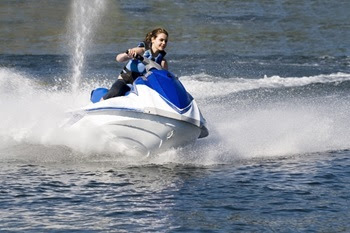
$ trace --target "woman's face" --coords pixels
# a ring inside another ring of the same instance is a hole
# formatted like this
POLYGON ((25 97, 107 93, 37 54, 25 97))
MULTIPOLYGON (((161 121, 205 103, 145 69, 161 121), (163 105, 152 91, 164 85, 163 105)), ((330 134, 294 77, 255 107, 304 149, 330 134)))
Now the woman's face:
POLYGON ((162 51, 166 48, 168 40, 168 39, 167 35, 163 33, 159 33, 156 37, 152 38, 152 48, 157 51, 162 51))

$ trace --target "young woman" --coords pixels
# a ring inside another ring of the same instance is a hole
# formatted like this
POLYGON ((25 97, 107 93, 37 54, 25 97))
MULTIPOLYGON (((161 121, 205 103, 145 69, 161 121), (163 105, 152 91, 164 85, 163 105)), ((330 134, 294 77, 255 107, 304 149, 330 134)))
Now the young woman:
POLYGON ((168 33, 165 29, 161 28, 157 28, 146 34, 145 41, 140 43, 137 47, 129 49, 125 52, 117 55, 116 60, 119 62, 128 62, 118 77, 117 81, 114 83, 108 92, 102 99, 106 100, 106 99, 123 95, 130 90, 129 86, 126 84, 132 84, 135 79, 140 76, 144 74, 145 70, 145 66, 139 61, 133 58, 138 54, 155 61, 165 69, 168 69, 168 65, 166 60, 164 58, 166 54, 165 49, 167 45, 168 39, 168 33))

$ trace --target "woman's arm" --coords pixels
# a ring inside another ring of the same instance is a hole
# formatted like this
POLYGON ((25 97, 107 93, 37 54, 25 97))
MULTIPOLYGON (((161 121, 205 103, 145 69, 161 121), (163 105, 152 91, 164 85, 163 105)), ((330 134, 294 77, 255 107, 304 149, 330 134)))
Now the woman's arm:
POLYGON ((142 54, 144 53, 145 49, 146 48, 140 47, 136 47, 134 48, 128 49, 128 53, 124 52, 125 53, 121 53, 116 56, 116 61, 119 62, 125 62, 131 59, 137 54, 143 55, 142 54))

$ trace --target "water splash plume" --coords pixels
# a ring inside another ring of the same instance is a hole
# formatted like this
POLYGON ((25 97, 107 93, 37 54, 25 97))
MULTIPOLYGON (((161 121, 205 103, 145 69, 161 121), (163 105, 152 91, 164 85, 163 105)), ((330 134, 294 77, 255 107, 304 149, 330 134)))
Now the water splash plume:
POLYGON ((84 66, 85 58, 88 49, 92 42, 96 28, 98 25, 105 9, 106 9, 106 1, 102 0, 91 0, 87 1, 81 0, 73 0, 71 7, 71 13, 69 23, 69 38, 72 55, 73 72, 72 79, 72 89, 73 93, 76 93, 81 81, 81 77, 84 66))

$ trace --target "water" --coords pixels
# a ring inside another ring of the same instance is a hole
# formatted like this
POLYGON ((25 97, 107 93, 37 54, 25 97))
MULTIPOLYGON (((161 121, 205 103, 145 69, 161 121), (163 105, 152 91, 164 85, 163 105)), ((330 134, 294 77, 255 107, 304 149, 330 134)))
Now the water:
POLYGON ((76 93, 80 83, 81 77, 85 62, 85 55, 89 46, 92 42, 92 38, 94 29, 100 22, 100 16, 104 14, 102 14, 105 7, 106 1, 91 1, 87 2, 81 1, 72 1, 72 10, 70 18, 71 30, 70 34, 67 39, 73 39, 71 47, 74 51, 73 56, 73 61, 72 61, 74 70, 73 75, 72 92, 76 93))
POLYGON ((349 232, 350 144, 349 118, 350 114, 350 79, 349 2, 301 1, 145 1, 88 1, 74 2, 66 1, 4 1, 0 4, 0 108, 0 232, 349 232), (195 98, 208 122, 210 136, 191 146, 153 155, 148 158, 129 156, 121 152, 117 144, 92 133, 68 134, 59 127, 65 112, 87 104, 91 88, 112 84, 123 65, 113 62, 117 53, 137 44, 147 31, 157 26, 164 26, 170 33, 167 58, 171 69, 180 79, 195 98), (84 9, 95 9, 81 19, 84 9))

